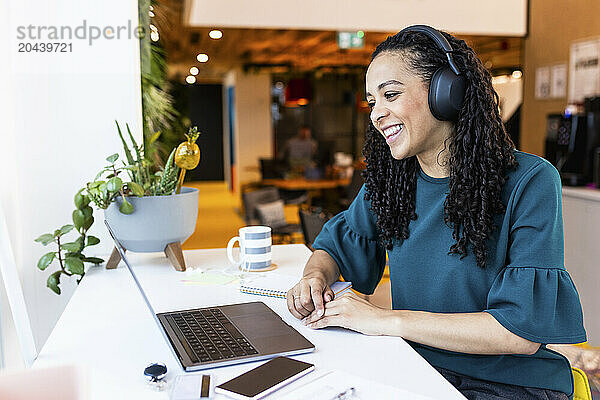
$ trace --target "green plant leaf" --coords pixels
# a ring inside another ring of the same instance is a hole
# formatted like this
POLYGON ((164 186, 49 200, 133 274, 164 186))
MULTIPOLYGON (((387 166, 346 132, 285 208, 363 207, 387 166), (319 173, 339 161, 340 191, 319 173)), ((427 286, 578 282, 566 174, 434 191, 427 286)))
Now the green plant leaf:
POLYGON ((68 252, 65 254, 65 258, 68 257, 73 257, 78 258, 82 260, 86 257, 81 253, 79 252, 68 252))
POLYGON ((90 200, 88 196, 81 192, 85 189, 81 189, 74 197, 74 202, 75 206, 77 209, 81 209, 86 206, 90 203, 90 200))
POLYGON ((88 183, 88 190, 91 189, 96 189, 105 181, 99 181, 95 180, 95 181, 88 183))
POLYGON ((130 150, 124 138, 119 125, 117 121, 115 119, 115 121, 118 131, 119 136, 122 142, 125 153, 127 160, 130 165, 134 163, 134 161, 130 150))
POLYGON ((85 262, 87 262, 95 264, 100 264, 104 262, 104 260, 100 258, 94 257, 86 257, 82 260, 85 262))
POLYGON ((55 230, 53 236, 56 237, 60 237, 62 235, 60 229, 56 229, 58 230, 55 230))
POLYGON ((142 186, 137 183, 133 182, 128 182, 127 185, 128 187, 135 196, 139 197, 143 197, 144 195, 144 190, 142 186))
POLYGON ((99 192, 102 197, 106 198, 108 195, 107 183, 103 181, 102 181, 98 187, 99 192))
POLYGON ((112 177, 107 183, 107 190, 112 193, 114 193, 120 191, 123 184, 122 180, 118 177, 112 177))
POLYGON ((93 210, 90 206, 86 207, 82 210, 83 212, 84 218, 83 229, 86 231, 90 228, 94 221, 93 214, 93 210))
POLYGON ((40 236, 33 241, 38 242, 45 246, 51 242, 55 241, 54 240, 54 235, 47 233, 40 236))
POLYGON ((65 260, 65 266, 68 271, 73 274, 82 275, 84 272, 84 265, 82 260, 78 258, 74 257, 66 257, 65 260))
POLYGON ((80 242, 79 244, 76 240, 75 242, 63 243, 61 244, 61 248, 69 252, 78 252, 81 250, 80 247, 80 242))
POLYGON ((140 152, 140 149, 137 144, 129 127, 127 123, 126 122, 126 126, 130 140, 131 140, 132 146, 136 153, 138 163, 143 161, 143 159, 140 152))
POLYGON ((92 246, 96 245, 100 243, 100 239, 94 236, 90 236, 92 235, 88 236, 87 237, 87 242, 86 247, 88 246, 92 246))
POLYGON ((119 156, 118 153, 116 153, 106 158, 106 162, 107 161, 112 164, 114 164, 117 160, 119 156))
POLYGON ((76 209, 78 210, 74 210, 72 214, 72 218, 74 225, 77 230, 80 230, 83 226, 85 222, 85 216, 84 211, 76 209))
POLYGON ((82 207, 84 199, 83 195, 81 193, 82 189, 76 193, 74 197, 74 203, 76 208, 79 209, 82 207))
POLYGON ((161 135, 161 131, 157 131, 151 136, 149 140, 149 144, 153 144, 161 135))
POLYGON ((60 276, 62 272, 61 271, 57 271, 53 273, 47 278, 47 287, 54 291, 57 295, 61 295, 61 291, 59 287, 58 286, 60 283, 60 276))
POLYGON ((40 270, 44 270, 51 264, 55 257, 56 252, 51 252, 44 254, 39 260, 37 266, 40 270))
POLYGON ((127 215, 133 213, 134 209, 133 205, 129 202, 128 202, 126 198, 123 198, 123 201, 119 208, 120 212, 127 215))
POLYGON ((74 227, 74 225, 70 224, 66 224, 68 225, 65 225, 60 228, 61 234, 62 235, 69 233, 74 227))

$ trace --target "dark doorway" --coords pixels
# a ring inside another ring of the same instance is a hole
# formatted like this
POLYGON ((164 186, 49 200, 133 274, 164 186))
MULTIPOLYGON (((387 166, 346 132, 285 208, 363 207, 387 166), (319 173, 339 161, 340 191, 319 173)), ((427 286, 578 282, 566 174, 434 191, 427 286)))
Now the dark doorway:
POLYGON ((182 116, 188 116, 191 122, 191 126, 197 126, 201 134, 197 141, 201 154, 199 165, 193 170, 187 172, 185 181, 224 181, 223 135, 222 84, 194 84, 181 87, 178 94, 187 97, 186 110, 180 110, 182 116))

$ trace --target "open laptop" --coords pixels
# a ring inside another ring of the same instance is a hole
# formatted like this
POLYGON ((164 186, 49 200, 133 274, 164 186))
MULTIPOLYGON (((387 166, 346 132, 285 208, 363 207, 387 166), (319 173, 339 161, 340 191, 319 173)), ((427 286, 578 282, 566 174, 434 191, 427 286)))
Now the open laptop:
POLYGON ((124 249, 116 238, 109 224, 104 221, 122 259, 133 278, 145 302, 183 369, 188 372, 210 368, 266 359, 282 355, 292 355, 310 352, 315 349, 314 345, 293 328, 285 323, 279 316, 262 302, 254 302, 168 312, 156 314, 126 257, 124 249))

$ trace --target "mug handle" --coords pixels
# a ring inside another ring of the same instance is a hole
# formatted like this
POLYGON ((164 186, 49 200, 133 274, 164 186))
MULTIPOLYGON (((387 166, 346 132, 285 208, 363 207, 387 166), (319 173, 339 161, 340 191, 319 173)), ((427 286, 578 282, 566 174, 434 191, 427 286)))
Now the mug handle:
POLYGON ((233 257, 233 247, 236 241, 240 241, 240 245, 241 244, 241 240, 239 236, 237 236, 230 239, 227 246, 227 256, 229 260, 235 267, 239 267, 243 262, 243 256, 240 251, 240 259, 236 261, 233 257))

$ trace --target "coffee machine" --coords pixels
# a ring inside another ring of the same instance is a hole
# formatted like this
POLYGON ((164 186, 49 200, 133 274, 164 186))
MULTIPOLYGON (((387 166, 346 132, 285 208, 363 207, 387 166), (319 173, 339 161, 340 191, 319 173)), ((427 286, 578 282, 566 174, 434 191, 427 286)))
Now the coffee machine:
POLYGON ((547 127, 545 156, 560 172, 563 185, 568 186, 580 186, 593 183, 600 187, 600 97, 585 98, 584 112, 575 114, 551 114, 547 116, 547 127))

